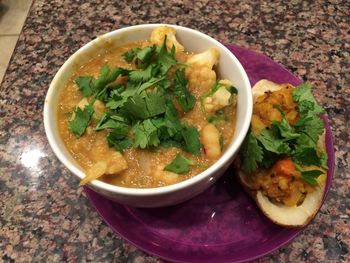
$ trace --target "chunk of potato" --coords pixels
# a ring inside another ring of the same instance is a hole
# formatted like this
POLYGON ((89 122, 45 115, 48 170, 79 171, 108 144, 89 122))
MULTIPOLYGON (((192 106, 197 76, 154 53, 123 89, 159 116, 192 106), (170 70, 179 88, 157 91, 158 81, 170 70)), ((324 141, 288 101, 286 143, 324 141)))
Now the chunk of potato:
POLYGON ((253 114, 257 117, 254 121, 254 115, 252 120, 253 130, 256 131, 261 131, 263 122, 268 128, 274 120, 278 121, 282 121, 282 117, 281 110, 286 117, 287 121, 292 125, 296 123, 299 117, 298 108, 292 97, 292 87, 286 84, 286 86, 277 91, 271 92, 266 92, 260 96, 255 99, 253 114))
POLYGON ((205 151, 205 155, 210 158, 216 158, 220 156, 221 155, 220 134, 219 130, 212 124, 207 124, 201 131, 201 141, 203 145, 205 151))
POLYGON ((107 163, 102 161, 100 162, 94 163, 91 167, 86 170, 86 176, 80 181, 80 185, 84 185, 91 181, 96 179, 102 176, 106 171, 107 167, 107 163))

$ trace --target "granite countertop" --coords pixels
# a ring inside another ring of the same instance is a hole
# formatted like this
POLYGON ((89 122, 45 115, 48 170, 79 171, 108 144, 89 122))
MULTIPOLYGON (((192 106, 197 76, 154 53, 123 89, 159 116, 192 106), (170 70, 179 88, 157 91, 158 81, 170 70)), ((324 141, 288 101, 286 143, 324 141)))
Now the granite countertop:
POLYGON ((45 94, 54 75, 67 58, 81 46, 97 36, 117 28, 136 24, 161 22, 178 24, 200 30, 225 43, 232 43, 264 54, 283 65, 300 78, 313 84, 316 97, 325 108, 330 118, 335 147, 336 171, 331 190, 319 213, 310 225, 290 243, 258 261, 263 262, 296 261, 301 262, 349 262, 350 230, 349 226, 350 202, 350 129, 349 125, 350 107, 350 12, 350 1, 283 1, 278 4, 269 4, 263 1, 195 1, 191 0, 153 1, 106 1, 94 0, 82 1, 36 0, 32 6, 0 89, 0 201, 1 207, 0 256, 4 262, 57 262, 66 261, 87 262, 163 262, 141 251, 115 234, 101 219, 78 186, 78 181, 55 157, 45 137, 42 113, 45 94))

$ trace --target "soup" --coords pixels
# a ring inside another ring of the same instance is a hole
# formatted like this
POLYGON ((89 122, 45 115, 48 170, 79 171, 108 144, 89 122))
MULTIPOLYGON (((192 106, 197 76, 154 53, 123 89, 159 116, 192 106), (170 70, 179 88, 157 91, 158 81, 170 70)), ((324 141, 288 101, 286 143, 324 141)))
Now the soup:
POLYGON ((105 49, 78 68, 67 83, 59 98, 58 113, 58 129, 64 144, 75 160, 85 170, 86 176, 80 183, 85 184, 94 179, 98 179, 108 183, 124 187, 145 188, 158 187, 176 183, 195 176, 217 161, 230 143, 234 134, 236 110, 237 91, 229 80, 218 80, 214 69, 219 59, 219 52, 213 48, 199 54, 188 53, 176 39, 174 28, 160 27, 153 31, 149 40, 134 42, 115 48, 105 49))

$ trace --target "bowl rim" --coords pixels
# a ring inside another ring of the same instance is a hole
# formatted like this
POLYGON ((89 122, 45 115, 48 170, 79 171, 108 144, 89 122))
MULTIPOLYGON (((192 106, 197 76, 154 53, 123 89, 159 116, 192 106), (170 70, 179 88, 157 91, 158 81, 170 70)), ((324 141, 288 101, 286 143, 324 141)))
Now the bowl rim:
MULTIPOLYGON (((56 127, 52 127, 50 124, 51 103, 48 102, 52 100, 54 90, 59 79, 61 79, 64 71, 74 60, 77 55, 83 52, 98 41, 102 39, 109 39, 133 30, 146 29, 152 29, 161 26, 167 26, 182 30, 199 36, 207 39, 215 45, 223 49, 233 62, 242 76, 244 86, 249 94, 251 91, 251 86, 246 72, 237 58, 221 43, 208 35, 197 30, 182 26, 171 24, 156 23, 154 24, 141 24, 117 29, 99 36, 85 44, 72 54, 59 69, 51 82, 45 98, 44 109, 44 126, 46 135, 53 151, 57 157, 68 170, 81 179, 85 176, 84 172, 78 168, 79 163, 70 160, 59 148, 59 142, 54 138, 53 131, 56 127)), ((92 186, 96 188, 116 194, 132 196, 150 196, 170 193, 185 189, 192 184, 196 184, 209 177, 209 181, 214 180, 214 173, 218 171, 226 165, 238 150, 244 139, 248 131, 251 120, 253 104, 252 96, 247 96, 245 118, 240 132, 217 161, 208 168, 200 173, 190 178, 174 184, 164 186, 148 188, 131 188, 113 185, 96 179, 88 183, 87 186, 92 186)))

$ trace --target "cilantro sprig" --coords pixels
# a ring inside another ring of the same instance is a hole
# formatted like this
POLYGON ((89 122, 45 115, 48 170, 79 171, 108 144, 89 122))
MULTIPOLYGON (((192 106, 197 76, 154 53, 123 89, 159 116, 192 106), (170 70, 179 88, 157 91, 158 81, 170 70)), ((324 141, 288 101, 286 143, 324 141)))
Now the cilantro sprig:
POLYGON ((257 169, 259 165, 263 159, 263 150, 262 146, 258 143, 257 139, 254 135, 253 133, 249 132, 244 141, 243 144, 241 152, 242 157, 243 161, 242 166, 243 170, 246 174, 250 174, 257 169))
POLYGON ((317 180, 317 179, 320 175, 324 174, 324 171, 316 169, 312 170, 303 170, 301 166, 297 164, 295 164, 295 166, 300 173, 301 175, 301 179, 314 186, 318 186, 319 184, 317 180))
POLYGON ((185 76, 185 72, 184 69, 180 69, 176 71, 175 85, 175 89, 174 94, 178 102, 181 106, 184 112, 188 112, 188 111, 192 110, 195 104, 195 97, 191 94, 187 88, 187 84, 188 82, 185 76))
POLYGON ((319 115, 324 112, 321 106, 318 105, 312 94, 310 85, 306 84, 302 84, 293 90, 293 99, 297 104, 299 109, 300 117, 297 123, 293 126, 288 123, 283 113, 281 122, 273 121, 270 128, 266 128, 257 135, 250 130, 242 146, 241 154, 242 168, 246 174, 250 174, 260 166, 267 168, 271 167, 277 160, 287 156, 292 158, 301 173, 301 178, 305 181, 312 185, 317 185, 316 178, 324 172, 319 170, 305 171, 301 169, 301 165, 309 166, 313 165, 327 169, 326 168, 327 153, 320 151, 317 147, 317 142, 320 136, 323 132, 324 126, 322 120, 319 115))
MULTIPOLYGON (((185 113, 189 111, 195 106, 195 98, 188 89, 188 81, 185 76, 183 66, 175 57, 175 46, 167 50, 166 37, 161 47, 155 45, 142 48, 134 48, 123 54, 123 58, 133 66, 133 70, 116 67, 111 67, 107 64, 103 65, 97 77, 89 76, 79 76, 75 81, 84 98, 91 102, 84 109, 76 108, 73 119, 69 123, 69 129, 78 139, 90 124, 95 132, 106 131, 107 144, 119 151, 132 147, 144 149, 151 149, 161 145, 165 147, 178 147, 191 154, 200 155, 201 146, 198 130, 194 127, 182 122, 172 101, 177 101, 185 113), (94 114, 94 103, 98 99, 105 104, 107 111, 97 120, 92 121, 94 114), (123 77, 124 81, 118 81, 120 76, 123 77)), ((169 169, 185 159, 179 155, 178 159, 169 169)))
POLYGON ((188 159, 182 155, 178 153, 173 161, 164 168, 164 170, 175 173, 180 174, 186 173, 189 171, 189 167, 192 165, 195 165, 195 162, 191 160, 188 159))
POLYGON ((190 169, 191 166, 195 166, 203 168, 207 168, 208 166, 194 161, 186 158, 186 157, 179 153, 177 153, 177 154, 173 161, 168 164, 164 169, 165 171, 174 172, 172 173, 182 174, 187 173, 190 169))
POLYGON ((308 171, 301 171, 301 176, 302 180, 303 180, 312 185, 317 186, 319 185, 316 179, 325 172, 321 171, 322 170, 310 170, 308 171))
POLYGON ((74 112, 74 119, 70 121, 69 122, 68 126, 71 132, 78 138, 82 136, 86 129, 94 112, 93 106, 90 104, 86 106, 82 110, 78 107, 77 106, 74 112))

